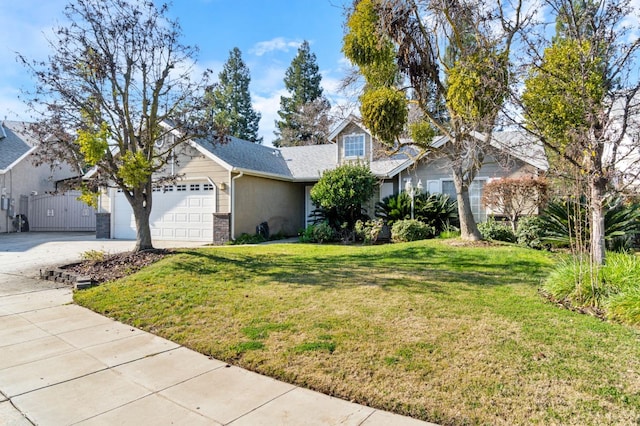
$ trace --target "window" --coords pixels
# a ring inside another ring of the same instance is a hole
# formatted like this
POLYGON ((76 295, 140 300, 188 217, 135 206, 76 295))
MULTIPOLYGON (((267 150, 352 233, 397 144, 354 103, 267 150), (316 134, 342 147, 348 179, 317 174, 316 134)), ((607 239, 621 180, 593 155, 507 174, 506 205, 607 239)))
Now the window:
POLYGON ((214 187, 213 188, 213 184, 207 183, 205 184, 203 184, 203 191, 213 191, 214 187))
POLYGON ((176 190, 179 191, 186 191, 187 189, 187 185, 185 184, 180 184, 176 185, 176 190))
MULTIPOLYGON (((481 201, 484 186, 486 182, 485 180, 474 180, 469 187, 469 199, 472 212, 477 223, 486 221, 486 211, 483 207, 481 201)), ((442 193, 449 195, 450 199, 455 201, 457 196, 454 183, 450 180, 442 180, 442 193)))
POLYGON ((163 188, 163 192, 172 192, 174 188, 172 185, 165 185, 163 188))
POLYGON ((190 184, 190 191, 199 191, 200 189, 200 184, 190 184))
POLYGON ((365 138, 363 133, 358 135, 350 135, 344 137, 344 154, 345 158, 354 157, 363 157, 365 154, 365 138))

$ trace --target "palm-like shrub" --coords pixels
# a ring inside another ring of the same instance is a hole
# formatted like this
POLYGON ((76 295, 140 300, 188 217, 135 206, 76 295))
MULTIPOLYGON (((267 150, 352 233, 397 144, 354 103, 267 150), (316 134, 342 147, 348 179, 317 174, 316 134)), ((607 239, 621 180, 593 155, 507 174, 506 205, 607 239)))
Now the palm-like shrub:
MULTIPOLYGON (((442 194, 436 194, 422 193, 414 197, 414 218, 434 228, 438 234, 447 227, 451 225, 456 225, 458 220, 456 203, 450 199, 448 195, 442 194)), ((389 196, 376 204, 375 216, 381 218, 386 221, 390 226, 397 221, 410 219, 411 215, 411 198, 404 192, 389 196)))
POLYGON ((375 216, 382 219, 391 227, 395 221, 409 219, 411 212, 411 198, 404 192, 401 193, 392 195, 385 197, 379 202, 376 203, 375 210, 375 216))
MULTIPOLYGON (((545 230, 544 241, 559 246, 572 246, 586 249, 590 237, 589 228, 589 211, 585 196, 578 199, 555 200, 549 203, 541 216, 542 224, 545 230)), ((628 248, 634 236, 640 232, 640 205, 625 203, 620 196, 607 198, 604 203, 605 209, 605 241, 609 250, 623 250, 628 248)))

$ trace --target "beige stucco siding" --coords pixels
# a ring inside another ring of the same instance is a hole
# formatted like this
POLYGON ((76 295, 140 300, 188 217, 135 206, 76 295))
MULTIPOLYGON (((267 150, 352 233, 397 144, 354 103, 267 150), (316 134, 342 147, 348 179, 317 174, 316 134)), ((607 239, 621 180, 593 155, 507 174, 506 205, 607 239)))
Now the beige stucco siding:
POLYGON ((233 182, 235 194, 234 200, 235 206, 232 219, 234 234, 236 238, 243 233, 252 234, 256 233, 256 226, 263 222, 267 222, 271 234, 281 232, 288 236, 295 236, 304 226, 304 186, 299 184, 252 176, 243 175, 233 182))
POLYGON ((189 146, 180 154, 174 168, 174 172, 179 175, 183 175, 185 179, 212 180, 217 188, 216 210, 220 213, 230 213, 230 175, 229 171, 211 159, 206 157, 195 149, 189 146), (225 189, 221 189, 224 185, 225 189))

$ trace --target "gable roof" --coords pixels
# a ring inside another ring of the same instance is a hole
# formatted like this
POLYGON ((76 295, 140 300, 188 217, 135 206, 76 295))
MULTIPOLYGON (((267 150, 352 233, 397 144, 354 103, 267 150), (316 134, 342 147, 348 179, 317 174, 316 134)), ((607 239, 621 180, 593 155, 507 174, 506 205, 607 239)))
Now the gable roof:
POLYGON ((28 129, 28 123, 16 121, 5 121, 0 124, 0 175, 11 169, 36 149, 37 141, 31 134, 28 129))

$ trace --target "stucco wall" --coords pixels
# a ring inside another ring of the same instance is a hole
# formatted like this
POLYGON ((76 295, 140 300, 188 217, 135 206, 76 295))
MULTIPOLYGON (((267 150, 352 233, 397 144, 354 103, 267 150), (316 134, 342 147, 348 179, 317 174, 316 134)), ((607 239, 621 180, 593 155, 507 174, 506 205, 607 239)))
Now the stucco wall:
POLYGON ((300 184, 269 179, 244 175, 234 181, 235 198, 234 200, 235 206, 232 217, 234 237, 236 238, 243 233, 252 234, 256 233, 256 226, 267 221, 271 235, 282 231, 286 236, 295 236, 304 226, 304 186, 300 184))

